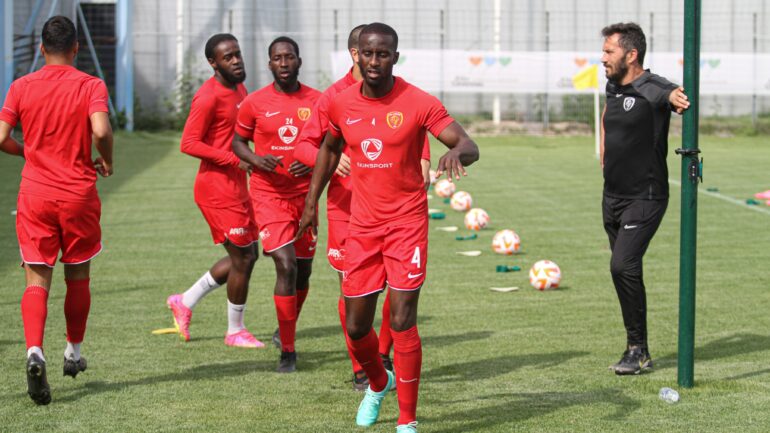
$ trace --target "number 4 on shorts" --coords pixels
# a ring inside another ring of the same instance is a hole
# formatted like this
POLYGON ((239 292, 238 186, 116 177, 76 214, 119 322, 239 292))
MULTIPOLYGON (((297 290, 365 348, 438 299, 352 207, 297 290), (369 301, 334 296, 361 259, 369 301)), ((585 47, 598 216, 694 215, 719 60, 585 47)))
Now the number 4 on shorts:
POLYGON ((411 260, 411 263, 415 264, 417 268, 420 268, 420 262, 421 264, 420 256, 420 252, 419 247, 415 247, 415 250, 413 256, 411 260))

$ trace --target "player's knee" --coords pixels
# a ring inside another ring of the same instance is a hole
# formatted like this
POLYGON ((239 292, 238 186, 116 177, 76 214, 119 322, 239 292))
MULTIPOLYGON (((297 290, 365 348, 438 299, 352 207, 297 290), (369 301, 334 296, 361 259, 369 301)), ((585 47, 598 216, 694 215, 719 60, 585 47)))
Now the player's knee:
POLYGON ((346 322, 346 326, 348 335, 351 340, 358 340, 365 337, 369 333, 371 329, 371 325, 364 324, 360 323, 356 323, 356 321, 352 320, 348 317, 346 322))
POLYGON ((297 265, 296 261, 288 257, 283 256, 279 257, 274 257, 274 259, 276 268, 276 272, 280 278, 287 278, 296 277, 297 273, 297 265))
POLYGON ((405 331, 411 328, 416 325, 416 315, 408 311, 402 311, 396 312, 391 309, 391 320, 390 325, 391 329, 397 332, 405 331))
POLYGON ((612 275, 617 277, 621 277, 638 276, 641 270, 641 261, 637 260, 633 260, 626 258, 617 258, 613 257, 610 264, 610 270, 612 275))

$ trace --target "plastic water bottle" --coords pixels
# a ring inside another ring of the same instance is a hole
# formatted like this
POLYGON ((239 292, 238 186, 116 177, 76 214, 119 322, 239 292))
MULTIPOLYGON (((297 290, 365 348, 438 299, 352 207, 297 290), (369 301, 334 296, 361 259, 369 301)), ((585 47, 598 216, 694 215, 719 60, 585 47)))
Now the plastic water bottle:
POLYGON ((680 398, 679 393, 675 390, 671 388, 665 387, 660 389, 659 394, 659 398, 664 401, 670 404, 674 404, 678 402, 680 398))

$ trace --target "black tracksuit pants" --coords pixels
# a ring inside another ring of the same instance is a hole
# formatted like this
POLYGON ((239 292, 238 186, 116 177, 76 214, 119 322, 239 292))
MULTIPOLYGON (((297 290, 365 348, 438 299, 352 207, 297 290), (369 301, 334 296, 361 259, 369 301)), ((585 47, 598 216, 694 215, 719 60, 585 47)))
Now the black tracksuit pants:
POLYGON ((627 345, 639 345, 647 347, 646 298, 642 267, 642 260, 652 238, 656 232, 666 211, 668 200, 619 199, 604 195, 602 204, 604 228, 608 235, 612 253, 610 268, 613 281, 620 303, 623 319, 627 334, 627 345))

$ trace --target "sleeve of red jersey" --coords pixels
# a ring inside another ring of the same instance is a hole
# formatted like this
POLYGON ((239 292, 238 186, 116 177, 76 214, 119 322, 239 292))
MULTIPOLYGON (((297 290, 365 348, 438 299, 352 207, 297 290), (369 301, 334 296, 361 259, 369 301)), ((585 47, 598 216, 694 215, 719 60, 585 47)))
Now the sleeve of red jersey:
POLYGON ((247 97, 241 104, 239 109, 235 128, 235 132, 240 136, 248 140, 252 140, 256 126, 256 113, 251 98, 247 97))
POLYGON ((328 132, 332 134, 336 139, 342 136, 341 130, 339 126, 339 112, 342 108, 341 109, 340 99, 339 95, 331 101, 329 105, 328 114, 328 132))
POLYGON ((2 107, 0 110, 0 121, 4 121, 12 127, 17 126, 19 115, 19 101, 18 82, 13 82, 10 87, 6 95, 6 98, 2 107))
POLYGON ((214 98, 205 97, 199 98, 197 97, 193 99, 189 115, 184 127, 180 148, 183 153, 208 161, 221 166, 226 166, 230 165, 237 166, 241 160, 232 152, 217 149, 204 142, 203 139, 212 122, 216 107, 214 98))
POLYGON ((89 116, 97 112, 104 112, 109 113, 109 97, 106 85, 101 79, 95 79, 89 102, 89 116))
POLYGON ((436 138, 445 128, 451 124, 455 120, 447 113, 446 109, 438 99, 430 95, 426 95, 427 101, 425 101, 428 110, 425 113, 423 126, 436 138))
POLYGON ((295 147, 294 154, 295 159, 309 167, 314 167, 319 149, 328 128, 329 119, 328 110, 330 100, 325 92, 317 101, 310 118, 308 119, 303 128, 298 145, 295 147))

